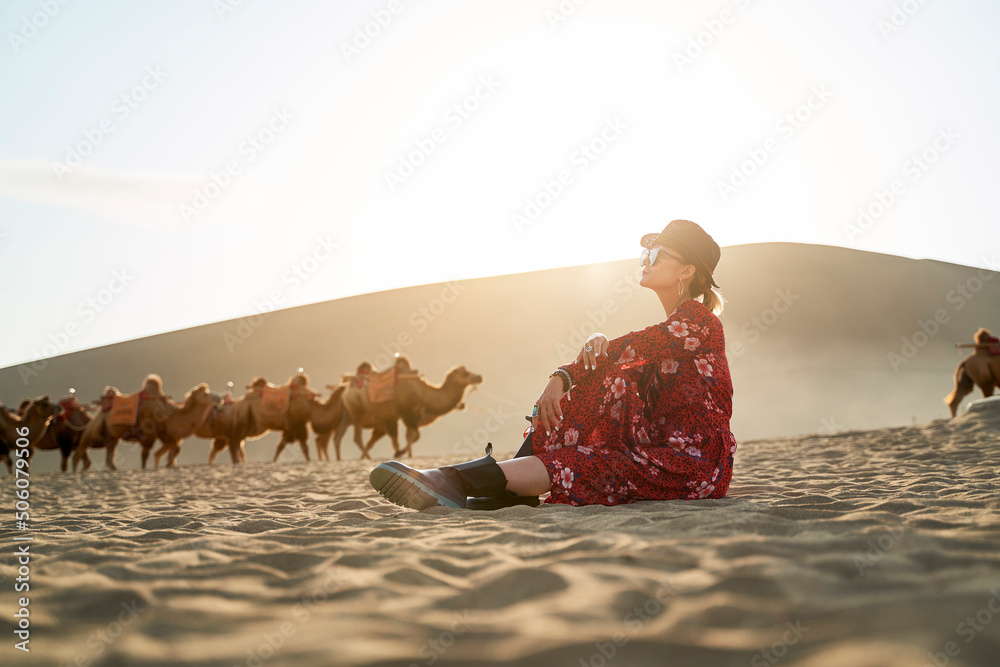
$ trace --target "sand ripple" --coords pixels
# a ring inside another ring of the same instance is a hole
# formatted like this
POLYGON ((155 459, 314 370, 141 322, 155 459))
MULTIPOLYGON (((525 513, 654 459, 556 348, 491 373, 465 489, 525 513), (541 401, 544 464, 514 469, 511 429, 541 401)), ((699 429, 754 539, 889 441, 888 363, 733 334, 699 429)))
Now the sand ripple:
MULTIPOLYGON (((618 508, 518 507, 487 514, 437 508, 419 514, 387 504, 367 487, 368 463, 257 464, 32 476, 32 650, 29 664, 348 665, 693 665, 914 666, 929 664, 1000 665, 1000 418, 986 410, 917 427, 782 438, 741 443, 730 497, 721 500, 646 502, 618 508)), ((13 596, 0 598, 0 661, 12 665, 13 596)), ((6 548, 0 571, 4 587, 12 587, 17 566, 6 548)), ((10 479, 0 485, 4 508, 14 506, 10 479)), ((15 532, 9 520, 0 527, 0 538, 9 544, 15 532)))

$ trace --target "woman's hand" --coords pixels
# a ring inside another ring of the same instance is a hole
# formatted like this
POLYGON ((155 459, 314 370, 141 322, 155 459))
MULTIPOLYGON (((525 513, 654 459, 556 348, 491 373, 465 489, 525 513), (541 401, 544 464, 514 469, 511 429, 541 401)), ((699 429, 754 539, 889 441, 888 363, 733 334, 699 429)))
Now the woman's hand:
POLYGON ((596 369, 597 359, 602 355, 607 358, 607 351, 609 347, 609 342, 606 336, 600 333, 593 333, 587 340, 583 348, 576 359, 577 362, 584 362, 585 369, 592 370, 596 369))
POLYGON ((563 394, 563 381, 561 377, 551 377, 535 404, 538 408, 538 414, 533 416, 531 423, 533 432, 541 424, 547 435, 560 424, 563 416, 560 401, 563 394))

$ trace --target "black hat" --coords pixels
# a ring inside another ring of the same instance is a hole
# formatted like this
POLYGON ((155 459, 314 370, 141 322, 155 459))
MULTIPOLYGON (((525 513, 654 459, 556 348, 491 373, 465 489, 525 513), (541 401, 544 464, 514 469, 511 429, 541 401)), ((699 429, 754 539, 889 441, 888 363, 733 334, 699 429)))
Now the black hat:
POLYGON ((681 252, 688 261, 703 271, 712 287, 718 287, 712 275, 720 259, 721 251, 719 246, 710 235, 697 224, 688 220, 673 220, 659 233, 645 234, 639 243, 646 248, 651 248, 658 244, 666 245, 674 248, 681 252))

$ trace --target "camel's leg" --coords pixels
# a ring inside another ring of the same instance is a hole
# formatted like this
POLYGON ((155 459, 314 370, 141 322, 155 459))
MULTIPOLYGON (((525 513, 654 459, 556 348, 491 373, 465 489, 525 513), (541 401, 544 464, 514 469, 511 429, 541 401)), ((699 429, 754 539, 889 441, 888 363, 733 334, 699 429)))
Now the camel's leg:
POLYGON ((955 389, 945 398, 945 402, 948 404, 952 417, 956 416, 958 407, 965 396, 973 391, 974 384, 971 378, 967 372, 963 363, 957 369, 955 375, 955 389))
POLYGON ((67 472, 69 458, 69 454, 65 450, 62 454, 61 468, 61 472, 67 472))
POLYGON ((351 423, 349 419, 346 411, 344 411, 333 439, 334 441, 335 453, 337 461, 341 461, 341 442, 347 430, 351 423))
POLYGON ((978 385, 980 390, 985 398, 988 398, 992 396, 994 392, 994 386, 991 382, 987 381, 988 382, 978 385))
POLYGON ((211 466, 221 449, 219 445, 219 441, 217 438, 212 440, 212 446, 210 451, 208 460, 207 465, 211 466))
POLYGON ((407 426, 406 435, 407 445, 406 450, 410 458, 413 458, 412 448, 413 444, 420 438, 419 430, 415 427, 407 426))
POLYGON ((155 444, 155 440, 150 442, 142 441, 140 442, 141 448, 141 467, 144 471, 147 466, 147 462, 153 446, 155 444))
POLYGON ((280 455, 283 450, 288 443, 288 441, 284 432, 282 432, 282 435, 277 446, 275 456, 274 454, 273 462, 277 462, 280 455))
POLYGON ((324 460, 329 461, 329 444, 332 433, 330 430, 325 432, 317 432, 316 435, 317 460, 324 460))
POLYGON ((298 441, 299 443, 304 457, 307 462, 310 462, 310 458, 308 448, 308 442, 307 438, 303 438, 298 441))
MULTIPOLYGON (((154 468, 158 468, 160 462, 162 458, 168 451, 169 447, 166 441, 161 441, 161 445, 154 454, 154 468)), ((145 468, 145 457, 143 463, 143 468, 145 468)), ((144 452, 145 455, 145 449, 144 452)))
MULTIPOLYGON (((365 455, 369 454, 374 445, 374 443, 386 435, 388 421, 385 426, 376 424, 372 431, 372 433, 365 447, 365 455)), ((393 445, 395 451, 396 444, 394 440, 393 445)), ((369 455, 364 458, 371 458, 369 455)))
POLYGON ((118 442, 117 441, 106 443, 106 467, 111 470, 118 470, 114 462, 115 454, 118 442))
POLYGON ((180 452, 182 440, 172 441, 168 454, 167 467, 176 467, 177 463, 176 462, 180 452))
POLYGON ((362 433, 363 427, 361 422, 353 422, 354 432, 354 440, 361 453, 360 459, 370 459, 367 449, 362 442, 362 433))

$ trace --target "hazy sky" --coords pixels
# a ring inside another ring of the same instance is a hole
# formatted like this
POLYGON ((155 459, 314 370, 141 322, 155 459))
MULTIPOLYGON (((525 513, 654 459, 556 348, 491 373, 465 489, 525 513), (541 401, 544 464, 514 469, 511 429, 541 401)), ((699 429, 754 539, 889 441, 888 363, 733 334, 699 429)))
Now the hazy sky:
POLYGON ((681 216, 700 222, 722 245, 772 241, 820 243, 995 268, 1000 241, 995 202, 1000 108, 1000 6, 995 2, 724 0, 709 3, 606 0, 362 2, 191 0, 165 2, 9 0, 0 7, 0 297, 8 308, 0 338, 0 366, 247 314, 408 285, 637 257, 639 236, 681 216))

